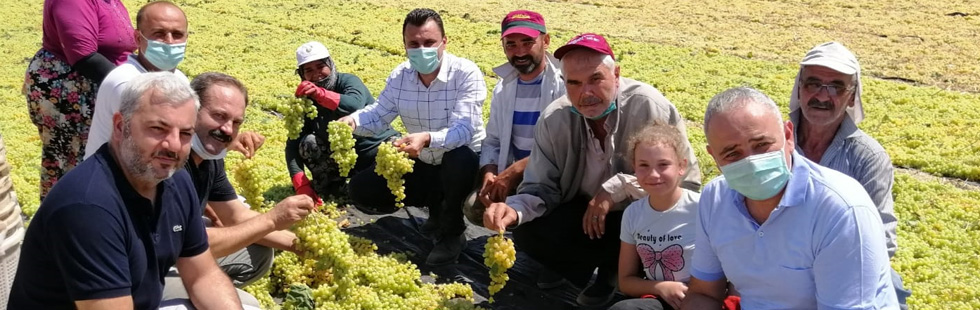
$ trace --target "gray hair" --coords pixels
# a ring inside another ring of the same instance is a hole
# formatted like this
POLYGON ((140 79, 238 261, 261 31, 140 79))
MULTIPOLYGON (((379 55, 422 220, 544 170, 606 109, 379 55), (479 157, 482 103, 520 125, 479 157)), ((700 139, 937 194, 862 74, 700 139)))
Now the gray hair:
MULTIPOLYGON (((615 72, 616 63, 612 56, 593 51, 593 57, 601 57, 601 61, 603 65, 607 66, 611 72, 615 72)), ((564 60, 568 58, 563 57, 559 64, 562 71, 565 71, 564 64, 567 62, 564 60)), ((588 50, 591 51, 593 50, 588 50)))
POLYGON ((750 104, 762 105, 770 112, 778 118, 780 123, 783 123, 782 114, 775 102, 765 94, 753 88, 741 86, 729 89, 722 92, 716 95, 709 101, 704 118, 704 131, 706 136, 708 132, 708 126, 712 117, 717 114, 729 111, 738 108, 742 108, 750 104))
POLYGON ((142 108, 140 103, 140 99, 154 91, 164 94, 165 101, 153 104, 168 104, 174 106, 178 106, 183 104, 189 100, 193 100, 196 110, 200 109, 200 101, 198 96, 191 87, 187 81, 168 71, 147 73, 141 74, 128 81, 122 93, 119 112, 127 124, 135 112, 142 108))

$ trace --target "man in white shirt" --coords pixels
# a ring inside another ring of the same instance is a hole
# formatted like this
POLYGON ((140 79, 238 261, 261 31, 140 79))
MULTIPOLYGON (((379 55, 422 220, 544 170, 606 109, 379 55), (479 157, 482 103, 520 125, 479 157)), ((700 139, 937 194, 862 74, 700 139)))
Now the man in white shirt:
MULTIPOLYGON (((134 36, 138 46, 138 53, 129 55, 127 61, 111 71, 101 83, 96 98, 96 102, 84 157, 86 159, 93 155, 101 146, 109 141, 112 129, 112 115, 119 110, 122 93, 127 83, 138 75, 149 72, 170 71, 189 84, 189 80, 177 67, 184 57, 184 51, 188 34, 188 24, 185 13, 173 3, 165 1, 155 1, 142 6, 137 14, 134 36)), ((237 140, 228 148, 241 152, 247 157, 251 157, 256 149, 264 142, 264 137, 253 132, 242 132, 237 140)))
POLYGON ((566 94, 558 62, 548 51, 550 37, 546 29, 544 18, 537 12, 521 10, 508 13, 501 23, 501 41, 504 53, 508 61, 492 70, 500 79, 493 91, 486 138, 483 142, 480 160, 482 182, 479 189, 469 197, 464 205, 464 213, 469 221, 479 226, 483 226, 483 210, 493 202, 501 202, 514 192, 523 179, 523 175, 534 140, 534 127, 542 111, 553 101, 566 94))
MULTIPOLYGON (((430 207, 430 217, 422 227, 424 233, 433 237, 435 245, 426 260, 427 265, 438 266, 454 262, 465 245, 462 202, 475 185, 479 161, 478 151, 485 134, 482 122, 482 106, 487 94, 482 72, 473 62, 445 52, 447 40, 440 15, 431 9, 416 9, 408 14, 403 25, 403 38, 409 60, 394 69, 376 103, 340 119, 353 127, 356 135, 375 135, 390 128, 390 123, 398 115, 409 133, 393 143, 402 151, 407 152, 414 161, 413 172, 404 175, 406 204, 430 207)), ((369 213, 388 213, 396 211, 394 197, 387 188, 385 179, 369 168, 353 177, 349 184, 350 196, 358 208, 369 213)))

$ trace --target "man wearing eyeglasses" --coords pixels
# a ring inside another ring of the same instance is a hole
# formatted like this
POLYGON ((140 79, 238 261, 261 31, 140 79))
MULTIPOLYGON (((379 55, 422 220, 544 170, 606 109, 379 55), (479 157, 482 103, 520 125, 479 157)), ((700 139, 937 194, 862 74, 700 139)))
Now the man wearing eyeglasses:
MULTIPOLYGON (((885 228, 886 242, 889 257, 894 256, 897 247, 896 238, 897 219, 894 213, 892 192, 893 182, 893 167, 889 156, 878 142, 856 126, 865 118, 861 98, 860 66, 854 54, 838 42, 828 42, 815 46, 803 58, 790 100, 790 117, 796 129, 797 140, 796 151, 815 162, 848 175, 861 183, 877 207, 885 228)), ((910 293, 903 288, 900 275, 892 269, 893 282, 902 308, 906 309, 905 300, 910 293)))

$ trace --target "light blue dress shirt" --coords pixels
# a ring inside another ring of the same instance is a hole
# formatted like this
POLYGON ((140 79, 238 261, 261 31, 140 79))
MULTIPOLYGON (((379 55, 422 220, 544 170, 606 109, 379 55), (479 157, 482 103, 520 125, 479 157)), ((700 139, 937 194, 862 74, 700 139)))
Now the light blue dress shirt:
POLYGON ((729 187, 724 177, 718 177, 705 187, 699 205, 697 236, 691 275, 701 280, 712 281, 727 278, 742 295, 741 306, 747 310, 770 309, 898 309, 897 300, 891 279, 889 261, 881 219, 875 206, 859 182, 841 173, 818 165, 794 152, 791 176, 778 206, 761 225, 751 217, 744 202, 745 197, 729 187))

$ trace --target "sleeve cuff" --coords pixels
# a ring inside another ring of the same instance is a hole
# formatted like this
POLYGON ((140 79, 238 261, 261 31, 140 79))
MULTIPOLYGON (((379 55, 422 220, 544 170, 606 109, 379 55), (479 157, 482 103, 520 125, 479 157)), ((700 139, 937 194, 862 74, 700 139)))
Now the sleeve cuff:
POLYGON ((622 201, 626 199, 628 195, 623 189, 623 182, 624 181, 620 180, 618 173, 602 184, 602 189, 608 193, 614 202, 618 202, 622 201))
POLYGON ((432 148, 443 148, 445 144, 446 134, 445 132, 439 131, 434 131, 432 132, 427 132, 430 134, 430 138, 429 147, 432 148))

